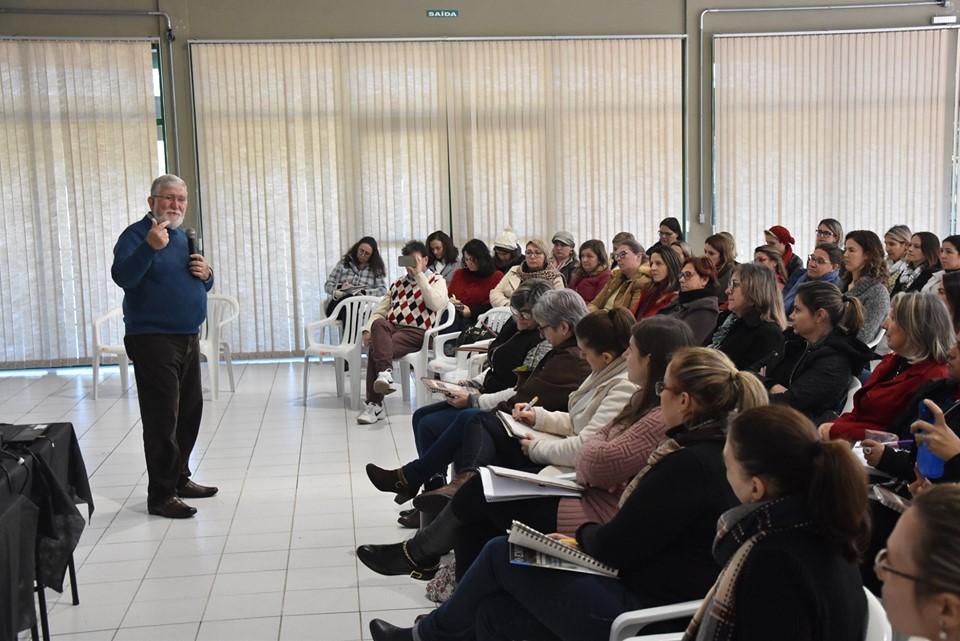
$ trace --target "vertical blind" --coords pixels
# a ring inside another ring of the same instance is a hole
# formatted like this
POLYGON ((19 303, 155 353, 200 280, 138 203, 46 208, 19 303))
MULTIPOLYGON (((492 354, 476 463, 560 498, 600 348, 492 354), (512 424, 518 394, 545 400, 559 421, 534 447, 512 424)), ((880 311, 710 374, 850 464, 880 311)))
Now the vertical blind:
POLYGON ((396 255, 404 242, 444 228, 458 245, 475 236, 489 243, 507 225, 523 236, 549 237, 560 228, 572 232, 578 242, 594 236, 606 240, 622 228, 651 236, 660 217, 682 215, 682 69, 679 39, 619 40, 313 43, 193 43, 191 51, 206 252, 218 271, 218 291, 239 297, 242 309, 232 337, 235 351, 251 355, 287 354, 303 347, 302 325, 320 316, 323 280, 345 250, 363 234, 380 240, 389 276, 397 276, 396 255))
POLYGON ((801 252, 814 247, 816 225, 821 218, 837 218, 846 230, 871 229, 881 236, 891 225, 905 223, 914 231, 928 230, 943 236, 950 228, 957 32, 949 29, 907 31, 804 35, 715 37, 714 44, 715 201, 716 229, 729 230, 749 248, 763 243, 763 230, 776 223, 790 228, 801 252))
POLYGON ((150 42, 0 40, 0 205, 5 213, 0 230, 0 345, 4 367, 73 364, 90 357, 92 319, 119 305, 123 294, 110 279, 113 245, 122 230, 146 211, 150 185, 158 170, 151 46, 150 42))

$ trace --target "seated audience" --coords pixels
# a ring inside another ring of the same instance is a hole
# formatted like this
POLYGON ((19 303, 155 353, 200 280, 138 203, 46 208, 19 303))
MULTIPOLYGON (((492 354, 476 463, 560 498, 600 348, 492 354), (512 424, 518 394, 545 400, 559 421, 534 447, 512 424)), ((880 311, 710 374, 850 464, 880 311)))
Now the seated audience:
POLYGON ((572 275, 577 266, 577 258, 574 254, 576 245, 572 235, 568 232, 563 231, 559 231, 552 237, 552 243, 553 247, 549 263, 550 267, 559 272, 563 278, 564 284, 569 285, 572 275))
POLYGON ((843 261, 843 252, 837 245, 829 244, 819 244, 807 258, 807 266, 798 278, 793 279, 792 284, 785 288, 783 293, 785 313, 789 316, 792 312, 797 291, 799 286, 807 282, 822 282, 837 284, 840 276, 840 268, 843 261))
POLYGON ((701 345, 713 334, 719 313, 719 290, 716 271, 711 260, 705 257, 691 257, 684 262, 679 275, 680 292, 675 303, 659 312, 662 315, 668 315, 683 321, 692 329, 695 344, 701 345))
POLYGON ((658 241, 648 248, 646 252, 648 256, 654 249, 663 248, 667 248, 675 241, 684 241, 681 224, 678 219, 674 217, 668 217, 661 221, 658 228, 658 241))
POLYGON ((493 249, 494 263, 497 270, 504 274, 512 268, 521 264, 524 258, 518 238, 511 228, 506 228, 495 240, 493 244, 493 249))
POLYGON ((727 479, 741 504, 721 515, 713 555, 724 568, 687 630, 686 638, 702 641, 719 639, 797 641, 862 641, 867 627, 867 606, 857 562, 865 546, 870 528, 866 480, 862 467, 845 445, 819 442, 814 424, 798 413, 785 407, 766 407, 747 411, 735 417, 729 428, 723 453, 727 479))
POLYGON ((763 245, 755 248, 754 253, 754 264, 763 266, 770 270, 774 273, 778 287, 781 291, 785 288, 787 281, 787 274, 784 267, 783 257, 777 249, 768 245, 763 245))
POLYGON ((448 288, 449 300, 454 303, 456 311, 456 321, 449 331, 461 331, 474 324, 479 316, 491 308, 489 300, 490 291, 499 283, 503 275, 495 267, 489 249, 480 239, 472 239, 465 244, 462 250, 462 268, 454 272, 448 288))
POLYGON ((796 241, 791 234, 788 229, 779 225, 770 228, 764 232, 765 239, 767 244, 780 252, 782 256, 782 261, 788 278, 797 270, 803 269, 803 262, 800 257, 795 255, 792 248, 796 241))
POLYGON ((505 536, 492 539, 465 573, 451 598, 409 628, 399 628, 379 619, 370 622, 373 641, 463 639, 558 639, 569 641, 607 638, 612 621, 623 611, 702 598, 716 578, 720 569, 710 552, 718 517, 737 503, 726 479, 722 453, 729 414, 766 404, 766 392, 754 375, 737 370, 724 354, 701 348, 684 348, 675 353, 661 382, 657 383, 663 420, 670 428, 645 465, 621 493, 619 510, 608 523, 583 523, 576 532, 576 544, 582 551, 619 570, 619 579, 569 572, 542 570, 511 564, 505 536), (557 607, 569 603, 577 607, 557 607))
POLYGON ((906 637, 919 637, 944 640, 960 638, 960 568, 957 563, 960 553, 960 488, 956 484, 933 487, 917 496, 912 505, 902 516, 888 541, 887 548, 876 555, 875 573, 883 583, 883 603, 892 627, 906 637))
POLYGON ((617 261, 618 268, 613 271, 611 277, 606 285, 587 306, 590 311, 601 309, 612 309, 616 307, 621 307, 631 310, 636 306, 643 292, 650 284, 651 280, 648 268, 641 266, 641 260, 644 255, 642 247, 635 239, 623 239, 614 248, 613 258, 617 261))
POLYGON ((538 239, 530 239, 526 245, 524 261, 520 264, 510 268, 496 286, 491 291, 489 296, 492 307, 504 307, 508 305, 512 293, 521 282, 532 279, 539 279, 544 280, 552 284, 554 288, 563 288, 563 279, 559 272, 547 264, 547 248, 544 242, 538 239))
POLYGON ((454 246, 452 238, 441 229, 428 235, 426 244, 430 252, 428 268, 435 273, 441 275, 449 286, 455 272, 460 266, 458 260, 459 254, 458 249, 454 246))
POLYGON ((720 294, 718 299, 722 312, 727 309, 727 291, 733 271, 737 264, 735 260, 736 252, 734 241, 730 236, 719 233, 707 237, 704 246, 704 256, 710 259, 716 268, 720 294))
POLYGON ((946 306, 951 317, 955 333, 960 334, 960 273, 951 273, 944 276, 940 281, 937 294, 946 306))
MULTIPOLYGON (((624 352, 629 344, 634 319, 622 309, 593 312, 582 319, 576 326, 577 341, 591 368, 591 373, 570 398, 569 411, 550 412, 537 407, 531 409, 520 403, 513 410, 514 417, 540 432, 557 434, 566 437, 560 440, 524 439, 518 442, 505 437, 494 437, 498 450, 494 463, 501 465, 512 460, 527 468, 531 462, 551 466, 548 471, 572 470, 585 446, 627 408, 638 387, 629 379, 624 352)), ((375 572, 388 575, 408 574, 415 570, 434 567, 441 556, 452 549, 459 538, 474 541, 470 557, 457 564, 464 572, 485 542, 509 528, 511 517, 528 519, 527 524, 548 532, 556 531, 558 499, 552 498, 496 503, 488 514, 480 476, 473 476, 455 495, 449 506, 443 508, 435 519, 409 540, 398 544, 361 546, 357 552, 358 558, 375 572), (487 524, 487 517, 503 514, 505 526, 487 524)), ((502 426, 498 426, 497 435, 505 433, 502 426)), ((609 494, 609 485, 602 490, 609 494)))
POLYGON ((841 280, 841 290, 847 294, 860 300, 864 311, 864 323, 857 337, 868 345, 875 340, 889 311, 890 305, 890 296, 885 286, 886 278, 886 264, 883 257, 883 248, 878 237, 874 232, 866 230, 855 230, 846 235, 843 261, 845 272, 841 280))
POLYGON ((837 246, 843 245, 844 237, 843 228, 841 223, 835 219, 829 218, 819 221, 816 232, 816 245, 829 244, 837 246))
POLYGON ((909 247, 906 254, 907 266, 902 272, 893 289, 891 295, 903 292, 920 292, 936 272, 940 271, 940 242, 936 235, 929 232, 917 232, 912 235, 909 247))
POLYGON ((934 273, 922 289, 922 293, 930 293, 937 294, 940 288, 940 283, 945 275, 956 272, 960 272, 960 235, 952 235, 945 238, 941 241, 939 252, 939 259, 941 270, 934 273))
POLYGON ((448 303, 446 283, 442 277, 429 271, 427 265, 429 259, 427 247, 421 241, 410 241, 402 248, 402 255, 415 257, 417 266, 406 268, 406 274, 393 283, 363 328, 362 339, 364 346, 369 346, 366 379, 366 408, 356 417, 359 424, 372 424, 384 418, 383 396, 396 391, 392 375, 392 361, 422 348, 424 333, 438 321, 438 314, 444 310, 448 303))
POLYGON ((895 225, 888 230, 884 237, 887 270, 888 274, 887 285, 888 290, 892 290, 902 273, 908 266, 906 258, 906 254, 910 246, 910 241, 912 234, 911 230, 905 225, 895 225))
POLYGON ((693 252, 689 244, 684 241, 678 241, 671 242, 670 248, 676 253, 681 262, 681 263, 693 256, 693 252))
POLYGON ((723 351, 739 369, 757 371, 778 355, 783 345, 783 331, 786 326, 782 300, 772 270, 758 265, 745 264, 738 265, 728 287, 729 310, 719 316, 717 328, 706 346, 723 351))
MULTIPOLYGON (((581 298, 569 289, 547 291, 539 297, 531 312, 518 311, 518 323, 532 320, 552 347, 528 373, 521 372, 516 387, 498 393, 478 395, 474 394, 448 395, 448 402, 455 407, 478 407, 483 411, 469 414, 464 420, 455 419, 418 458, 395 470, 385 470, 371 464, 365 469, 373 485, 383 492, 398 494, 397 500, 408 500, 416 495, 418 488, 434 475, 443 473, 449 463, 454 462, 458 473, 453 482, 439 489, 424 493, 427 503, 433 503, 438 496, 447 501, 461 484, 473 476, 478 467, 489 463, 495 453, 482 425, 476 421, 486 418, 498 422, 496 410, 511 412, 517 403, 528 403, 536 396, 539 406, 549 410, 567 410, 570 394, 588 377, 590 365, 581 357, 573 329, 587 312, 581 298)), ((506 434, 501 425, 499 432, 506 434)))
POLYGON ((834 418, 843 406, 851 380, 860 374, 875 355, 856 337, 862 323, 862 307, 858 299, 842 295, 835 285, 822 282, 808 282, 800 286, 792 316, 793 326, 784 332, 785 339, 781 357, 767 365, 765 384, 769 390, 771 403, 787 404, 818 423, 834 418))
POLYGON ((648 287, 643 289, 638 300, 630 310, 638 320, 656 315, 659 311, 673 304, 677 297, 679 286, 678 276, 680 271, 681 264, 677 256, 668 246, 652 249, 648 254, 650 260, 649 271, 651 282, 648 287))
POLYGON ((357 295, 382 296, 386 293, 386 270, 375 239, 371 237, 363 237, 353 245, 330 272, 324 286, 325 293, 330 297, 325 306, 325 315, 329 317, 337 303, 346 297, 357 295))
POLYGON ((601 240, 591 239, 581 245, 579 251, 579 263, 573 272, 567 286, 581 295, 586 303, 590 304, 610 279, 612 273, 608 265, 608 258, 601 240))
POLYGON ((913 394, 926 380, 945 377, 947 373, 946 361, 949 349, 956 341, 949 315, 943 303, 933 295, 914 293, 895 296, 885 325, 887 344, 891 351, 878 364, 863 387, 855 394, 853 410, 843 414, 833 422, 822 423, 820 433, 824 440, 831 438, 858 441, 864 439, 866 430, 886 431, 893 419, 902 413, 913 394))

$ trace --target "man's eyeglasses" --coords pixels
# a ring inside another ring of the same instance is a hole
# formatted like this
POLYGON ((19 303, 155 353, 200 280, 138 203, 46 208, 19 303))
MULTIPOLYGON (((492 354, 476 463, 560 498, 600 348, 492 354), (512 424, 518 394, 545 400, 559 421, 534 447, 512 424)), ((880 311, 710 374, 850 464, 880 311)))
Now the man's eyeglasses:
POLYGON ((186 204, 188 201, 187 197, 183 196, 165 195, 153 195, 152 198, 164 200, 170 203, 175 202, 179 204, 186 204))
POLYGON ((515 308, 511 308, 511 314, 519 319, 528 321, 533 319, 532 312, 525 310, 519 310, 515 308))
POLYGON ((820 257, 815 256, 813 253, 807 256, 808 262, 813 262, 819 265, 824 266, 830 264, 829 261, 824 259, 820 257))

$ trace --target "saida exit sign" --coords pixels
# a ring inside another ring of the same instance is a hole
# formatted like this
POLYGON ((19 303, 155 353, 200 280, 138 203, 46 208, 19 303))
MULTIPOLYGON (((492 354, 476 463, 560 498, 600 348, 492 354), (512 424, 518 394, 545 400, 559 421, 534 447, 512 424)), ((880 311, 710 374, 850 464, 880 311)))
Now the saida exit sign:
POLYGON ((459 17, 459 9, 428 9, 426 12, 426 16, 430 18, 455 18, 459 17))

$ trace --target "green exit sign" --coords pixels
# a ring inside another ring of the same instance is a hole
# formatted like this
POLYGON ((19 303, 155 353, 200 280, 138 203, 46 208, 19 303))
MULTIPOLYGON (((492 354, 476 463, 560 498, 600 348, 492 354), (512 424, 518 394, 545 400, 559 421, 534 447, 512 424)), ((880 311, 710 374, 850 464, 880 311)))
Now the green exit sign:
POLYGON ((459 9, 428 9, 426 12, 426 16, 430 18, 455 18, 459 17, 459 9))

